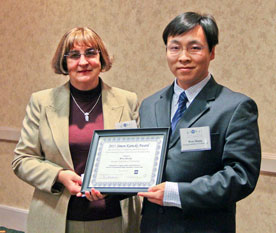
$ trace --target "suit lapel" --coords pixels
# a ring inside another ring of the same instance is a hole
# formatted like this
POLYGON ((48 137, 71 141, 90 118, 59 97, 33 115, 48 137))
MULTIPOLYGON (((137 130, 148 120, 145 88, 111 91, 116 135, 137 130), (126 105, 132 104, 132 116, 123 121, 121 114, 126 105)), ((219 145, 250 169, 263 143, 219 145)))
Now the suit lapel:
POLYGON ((180 137, 179 130, 181 128, 188 128, 190 127, 201 117, 209 110, 211 101, 215 100, 216 95, 218 88, 218 86, 215 81, 212 77, 208 83, 206 85, 196 97, 191 104, 184 113, 182 117, 179 121, 176 127, 174 132, 171 136, 170 145, 169 143, 169 148, 173 147, 174 145, 180 137))
POLYGON ((121 103, 120 105, 117 100, 118 96, 116 96, 112 90, 112 88, 107 85, 103 82, 102 83, 102 103, 103 113, 104 125, 104 129, 113 129, 115 128, 115 124, 121 121, 123 111, 124 107, 121 103))
POLYGON ((171 101, 173 93, 173 85, 172 85, 167 88, 160 94, 160 98, 155 104, 155 116, 157 123, 157 127, 170 127, 170 123, 171 105, 171 101))
MULTIPOLYGON (((69 82, 64 85, 60 87, 55 90, 50 105, 46 107, 46 113, 48 121, 55 143, 67 164, 73 169, 73 164, 70 151, 69 144, 69 115, 70 95, 69 82)), ((115 129, 115 123, 120 122, 124 106, 119 104, 116 99, 117 96, 113 93, 110 87, 102 82, 102 103, 104 119, 104 129, 115 129)))
POLYGON ((69 82, 64 85, 56 89, 53 95, 52 104, 46 107, 46 113, 49 124, 55 143, 64 159, 69 167, 73 169, 73 164, 70 151, 69 144, 69 113, 70 97, 69 82))

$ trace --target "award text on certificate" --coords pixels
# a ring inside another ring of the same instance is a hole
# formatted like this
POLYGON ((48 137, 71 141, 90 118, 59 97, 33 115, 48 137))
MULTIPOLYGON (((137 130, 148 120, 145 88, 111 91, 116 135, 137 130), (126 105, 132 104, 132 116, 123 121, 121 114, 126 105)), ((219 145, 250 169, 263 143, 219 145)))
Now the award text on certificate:
POLYGON ((163 137, 158 135, 153 136, 139 136, 117 137, 100 138, 96 154, 89 187, 141 187, 154 185, 156 181, 160 160, 163 137))

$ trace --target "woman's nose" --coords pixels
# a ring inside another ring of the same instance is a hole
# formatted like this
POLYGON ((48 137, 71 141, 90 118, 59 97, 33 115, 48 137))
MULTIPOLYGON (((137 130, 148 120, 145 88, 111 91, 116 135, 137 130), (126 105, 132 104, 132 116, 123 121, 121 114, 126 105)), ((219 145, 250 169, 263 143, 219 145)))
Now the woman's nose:
POLYGON ((84 65, 88 64, 87 60, 84 54, 81 54, 80 57, 79 63, 80 65, 84 65))

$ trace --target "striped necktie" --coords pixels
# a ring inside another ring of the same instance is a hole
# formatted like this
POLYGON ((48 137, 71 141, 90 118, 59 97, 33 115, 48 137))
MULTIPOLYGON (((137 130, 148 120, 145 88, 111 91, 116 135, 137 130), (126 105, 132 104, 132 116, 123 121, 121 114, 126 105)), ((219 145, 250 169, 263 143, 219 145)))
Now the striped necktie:
POLYGON ((175 128, 177 124, 177 123, 182 116, 184 112, 186 109, 186 104, 188 100, 186 95, 185 92, 184 90, 180 95, 179 98, 178 103, 179 101, 177 110, 175 114, 176 115, 174 115, 172 120, 171 125, 172 132, 174 132, 175 128))

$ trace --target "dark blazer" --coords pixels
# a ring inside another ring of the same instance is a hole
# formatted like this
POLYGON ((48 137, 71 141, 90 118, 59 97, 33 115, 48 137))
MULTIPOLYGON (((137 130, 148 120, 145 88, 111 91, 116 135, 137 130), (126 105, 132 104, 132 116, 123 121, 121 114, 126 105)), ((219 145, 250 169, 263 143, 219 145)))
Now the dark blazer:
MULTIPOLYGON (((245 95, 231 91, 227 88, 216 83, 213 76, 187 109, 177 125, 174 133, 170 136, 165 169, 163 175, 163 181, 170 181, 178 183, 180 198, 182 209, 174 207, 163 207, 145 200, 142 215, 141 233, 180 233, 184 232, 191 233, 206 233, 213 232, 220 233, 235 232, 235 220, 236 202, 244 198, 254 190, 259 175, 261 155, 261 151, 257 121, 258 115, 257 107, 254 101, 245 95), (211 150, 181 152, 179 128, 209 126, 211 137, 211 150)), ((171 101, 173 93, 173 84, 144 100, 141 105, 140 112, 141 128, 154 127, 170 127, 170 117, 171 101)))

